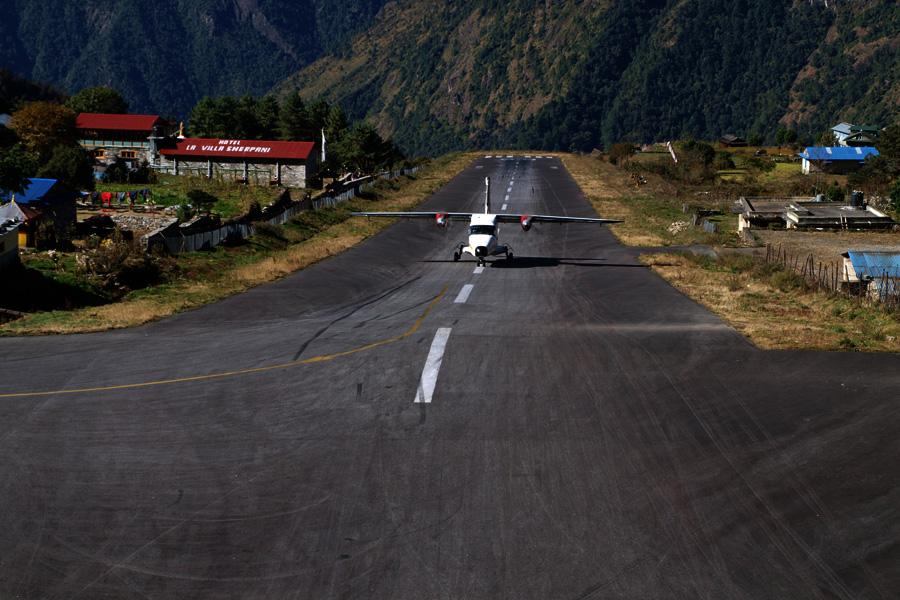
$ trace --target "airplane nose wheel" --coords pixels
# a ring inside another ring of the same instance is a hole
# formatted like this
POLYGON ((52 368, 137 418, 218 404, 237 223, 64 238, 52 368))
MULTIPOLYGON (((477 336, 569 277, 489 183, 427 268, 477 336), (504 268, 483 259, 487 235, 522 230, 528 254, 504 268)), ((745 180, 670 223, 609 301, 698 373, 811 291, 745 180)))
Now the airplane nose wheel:
POLYGON ((453 258, 454 262, 458 262, 460 259, 460 253, 457 251, 456 250, 453 254, 453 258))

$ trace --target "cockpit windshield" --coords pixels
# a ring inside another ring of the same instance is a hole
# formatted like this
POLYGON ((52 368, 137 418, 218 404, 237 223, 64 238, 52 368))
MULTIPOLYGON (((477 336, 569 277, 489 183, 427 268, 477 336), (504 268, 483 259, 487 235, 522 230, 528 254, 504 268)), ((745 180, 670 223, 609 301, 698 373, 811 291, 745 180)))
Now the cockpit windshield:
POLYGON ((490 225, 471 225, 469 229, 469 235, 495 235, 495 230, 494 226, 490 225))

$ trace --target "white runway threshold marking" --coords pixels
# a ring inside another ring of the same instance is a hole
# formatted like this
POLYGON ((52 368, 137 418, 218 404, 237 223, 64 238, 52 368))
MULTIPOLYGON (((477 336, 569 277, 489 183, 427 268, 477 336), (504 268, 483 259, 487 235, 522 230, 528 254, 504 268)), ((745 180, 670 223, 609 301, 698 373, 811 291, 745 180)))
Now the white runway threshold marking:
POLYGON ((415 398, 414 403, 431 403, 433 396, 439 371, 448 339, 451 332, 451 328, 439 328, 436 333, 431 346, 422 374, 415 398))
POLYGON ((474 287, 474 284, 465 284, 459 293, 454 302, 457 303, 465 303, 468 299, 474 287))

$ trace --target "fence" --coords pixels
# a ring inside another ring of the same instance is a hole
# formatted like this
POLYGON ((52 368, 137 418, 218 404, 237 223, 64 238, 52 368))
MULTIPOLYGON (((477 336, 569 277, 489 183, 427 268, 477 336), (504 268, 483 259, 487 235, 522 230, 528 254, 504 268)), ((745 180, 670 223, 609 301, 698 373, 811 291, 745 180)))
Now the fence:
POLYGON ((767 264, 777 264, 799 275, 811 289, 834 295, 838 295, 853 299, 860 303, 867 299, 880 302, 890 310, 900 309, 900 281, 886 272, 879 277, 863 281, 849 281, 849 270, 842 261, 825 262, 816 260, 812 254, 803 255, 799 253, 793 253, 779 244, 777 247, 767 243, 765 260, 767 264))
POLYGON ((283 199, 274 206, 273 210, 265 209, 259 218, 245 217, 238 221, 229 222, 211 230, 183 232, 177 225, 146 235, 147 249, 160 248, 171 254, 209 250, 225 242, 232 242, 245 239, 254 234, 253 222, 264 222, 274 225, 284 224, 294 216, 302 212, 332 207, 356 197, 362 192, 372 188, 380 180, 386 180, 417 173, 420 167, 416 166, 397 171, 387 172, 346 182, 339 189, 315 199, 306 199, 285 204, 283 199))

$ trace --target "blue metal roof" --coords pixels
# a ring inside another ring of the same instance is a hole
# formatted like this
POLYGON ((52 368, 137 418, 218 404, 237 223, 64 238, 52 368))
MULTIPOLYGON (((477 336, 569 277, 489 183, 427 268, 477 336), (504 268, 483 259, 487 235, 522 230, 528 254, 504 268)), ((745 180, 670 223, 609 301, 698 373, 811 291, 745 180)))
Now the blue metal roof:
POLYGON ((42 199, 53 187, 57 183, 57 179, 31 178, 22 193, 13 194, 7 191, 0 192, 0 197, 4 202, 11 200, 14 195, 16 203, 21 204, 27 204, 42 199))
POLYGON ((847 253, 857 275, 861 280, 867 276, 874 278, 880 278, 885 276, 895 278, 900 276, 900 251, 894 252, 866 251, 856 251, 850 250, 847 253))
POLYGON ((802 158, 809 160, 836 161, 863 161, 869 156, 879 156, 877 148, 866 146, 861 147, 807 147, 804 152, 799 155, 802 158))

